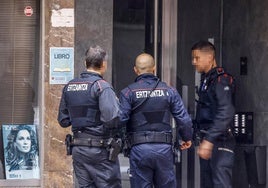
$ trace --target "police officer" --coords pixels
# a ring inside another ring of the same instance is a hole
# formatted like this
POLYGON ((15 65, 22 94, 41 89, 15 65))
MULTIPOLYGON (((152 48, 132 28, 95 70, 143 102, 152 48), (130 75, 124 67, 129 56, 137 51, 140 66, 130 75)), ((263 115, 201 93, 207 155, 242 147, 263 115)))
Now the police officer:
POLYGON ((128 142, 131 148, 130 153, 130 182, 132 188, 158 187, 165 188, 176 188, 176 181, 173 160, 171 124, 170 126, 171 114, 175 119, 176 123, 179 127, 179 133, 182 138, 181 149, 186 149, 191 146, 192 130, 192 122, 184 106, 180 96, 175 88, 169 87, 165 82, 161 82, 154 74, 155 68, 155 63, 153 57, 145 53, 141 53, 136 59, 134 70, 137 75, 138 75, 134 83, 122 90, 120 94, 120 102, 122 114, 121 121, 126 122, 126 130, 128 138, 128 142))
POLYGON ((86 58, 85 62, 87 70, 81 74, 80 78, 76 78, 72 80, 64 87, 59 108, 58 121, 61 126, 64 127, 72 126, 72 129, 74 138, 72 142, 72 154, 74 170, 80 187, 117 188, 121 188, 121 179, 119 162, 117 156, 114 161, 109 160, 108 142, 115 132, 119 116, 119 102, 111 85, 106 81, 102 77, 107 68, 106 52, 99 46, 89 47, 86 53, 86 58))
POLYGON ((232 175, 232 170, 234 158, 234 148, 235 142, 233 137, 231 131, 235 109, 233 103, 234 86, 233 77, 225 72, 223 68, 217 66, 215 58, 215 49, 214 45, 206 41, 199 41, 192 48, 192 63, 198 73, 202 73, 200 87, 198 93, 199 97, 198 101, 196 117, 197 127, 201 134, 201 142, 199 146, 198 153, 200 157, 201 183, 201 188, 232 188, 232 183, 231 179, 232 175))

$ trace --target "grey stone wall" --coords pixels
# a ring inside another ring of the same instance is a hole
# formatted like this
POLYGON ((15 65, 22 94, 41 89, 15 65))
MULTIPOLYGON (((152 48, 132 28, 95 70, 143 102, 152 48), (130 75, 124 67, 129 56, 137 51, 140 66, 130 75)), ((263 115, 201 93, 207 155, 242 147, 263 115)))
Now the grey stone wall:
MULTIPOLYGON (((240 0, 236 1, 226 0, 224 2, 223 53, 223 64, 236 78, 237 85, 236 100, 236 105, 237 111, 250 112, 254 113, 253 119, 254 135, 254 145, 267 147, 268 143, 268 86, 267 82, 268 78, 268 67, 267 63, 268 53, 268 2, 259 0, 240 0), (247 57, 248 62, 247 75, 240 75, 240 57, 247 57)), ((266 184, 268 184, 267 180, 268 178, 268 172, 267 172, 266 184)))
POLYGON ((49 82, 50 51, 50 47, 74 47, 74 27, 63 27, 58 23, 53 27, 51 19, 53 11, 60 11, 64 9, 74 9, 74 1, 45 0, 42 9, 44 12, 44 23, 42 23, 42 27, 44 30, 43 36, 44 48, 42 53, 44 53, 44 63, 43 67, 44 71, 44 78, 43 82, 44 86, 44 106, 42 107, 44 111, 44 123, 42 126, 43 132, 40 142, 42 142, 41 152, 42 156, 41 167, 42 167, 41 178, 42 183, 41 187, 48 188, 57 187, 73 188, 73 178, 72 161, 71 156, 66 156, 65 145, 64 146, 65 135, 70 132, 70 128, 65 129, 61 128, 57 121, 58 108, 63 86, 58 84, 52 85, 49 82))
POLYGON ((79 75, 80 72, 84 70, 84 56, 85 52, 89 46, 94 45, 99 45, 107 51, 108 55, 108 68, 106 73, 104 76, 106 80, 110 82, 112 78, 112 48, 113 26, 113 0, 76 0, 75 3, 75 76, 79 75))
MULTIPOLYGON (((268 78, 268 68, 267 64, 268 52, 268 25, 267 21, 268 17, 268 2, 264 1, 258 1, 258 3, 252 0, 242 1, 233 1, 229 0, 224 2, 224 18, 223 61, 226 68, 236 76, 237 84, 237 93, 236 102, 238 111, 253 111, 255 123, 254 122, 255 130, 260 133, 268 131, 267 118, 264 117, 268 115, 268 85, 266 81, 268 78), (248 58, 248 71, 247 75, 240 75, 240 57, 244 56, 248 58)), ((255 144, 268 144, 268 134, 264 135, 262 134, 255 137, 255 144)))

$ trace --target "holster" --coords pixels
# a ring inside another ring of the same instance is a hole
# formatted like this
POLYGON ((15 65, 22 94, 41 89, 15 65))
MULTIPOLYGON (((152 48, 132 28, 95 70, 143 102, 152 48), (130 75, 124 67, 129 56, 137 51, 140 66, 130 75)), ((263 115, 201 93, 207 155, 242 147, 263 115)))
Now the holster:
POLYGON ((200 127, 196 120, 194 120, 193 123, 193 142, 195 146, 199 146, 200 142, 201 142, 202 138, 204 135, 203 136, 200 130, 200 127))
POLYGON ((67 156, 68 155, 72 155, 72 150, 73 136, 71 134, 67 134, 65 139, 66 151, 67 156))
POLYGON ((130 144, 128 136, 127 138, 126 136, 123 140, 123 149, 122 150, 124 157, 129 157, 131 148, 131 144, 130 144))
POLYGON ((122 144, 122 140, 119 138, 111 138, 109 139, 107 144, 108 144, 107 150, 109 151, 109 160, 114 162, 116 161, 118 156, 121 151, 122 144))
POLYGON ((193 142, 195 146, 199 146, 199 145, 201 141, 202 135, 201 137, 201 132, 198 130, 194 130, 193 138, 193 142))
POLYGON ((176 163, 180 163, 181 161, 181 149, 180 151, 179 147, 176 146, 176 148, 174 145, 173 149, 174 163, 175 164, 176 163))

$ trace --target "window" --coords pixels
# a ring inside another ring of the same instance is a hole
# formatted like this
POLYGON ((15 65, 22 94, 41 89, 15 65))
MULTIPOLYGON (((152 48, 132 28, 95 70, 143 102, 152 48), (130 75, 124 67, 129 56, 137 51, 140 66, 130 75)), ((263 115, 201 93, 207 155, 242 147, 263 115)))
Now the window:
MULTIPOLYGON (((1 0, 0 3, 0 79, 0 97, 1 101, 0 114, 0 126, 1 130, 0 135, 0 159, 3 166, 4 166, 4 152, 2 134, 2 124, 38 124, 38 102, 39 60, 39 0, 29 0, 25 1, 19 0, 1 0)), ((5 179, 5 172, 1 172, 2 168, 0 166, 0 180, 5 179)))

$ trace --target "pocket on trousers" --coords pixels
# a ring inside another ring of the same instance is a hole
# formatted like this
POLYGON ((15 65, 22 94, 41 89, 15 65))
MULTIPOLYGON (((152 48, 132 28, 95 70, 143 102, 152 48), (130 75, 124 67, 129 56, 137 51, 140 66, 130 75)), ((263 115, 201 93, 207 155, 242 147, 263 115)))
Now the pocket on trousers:
POLYGON ((217 147, 218 151, 217 150, 219 157, 218 161, 219 165, 219 166, 224 167, 228 167, 232 168, 233 167, 234 159, 234 151, 228 148, 221 147, 217 147))

